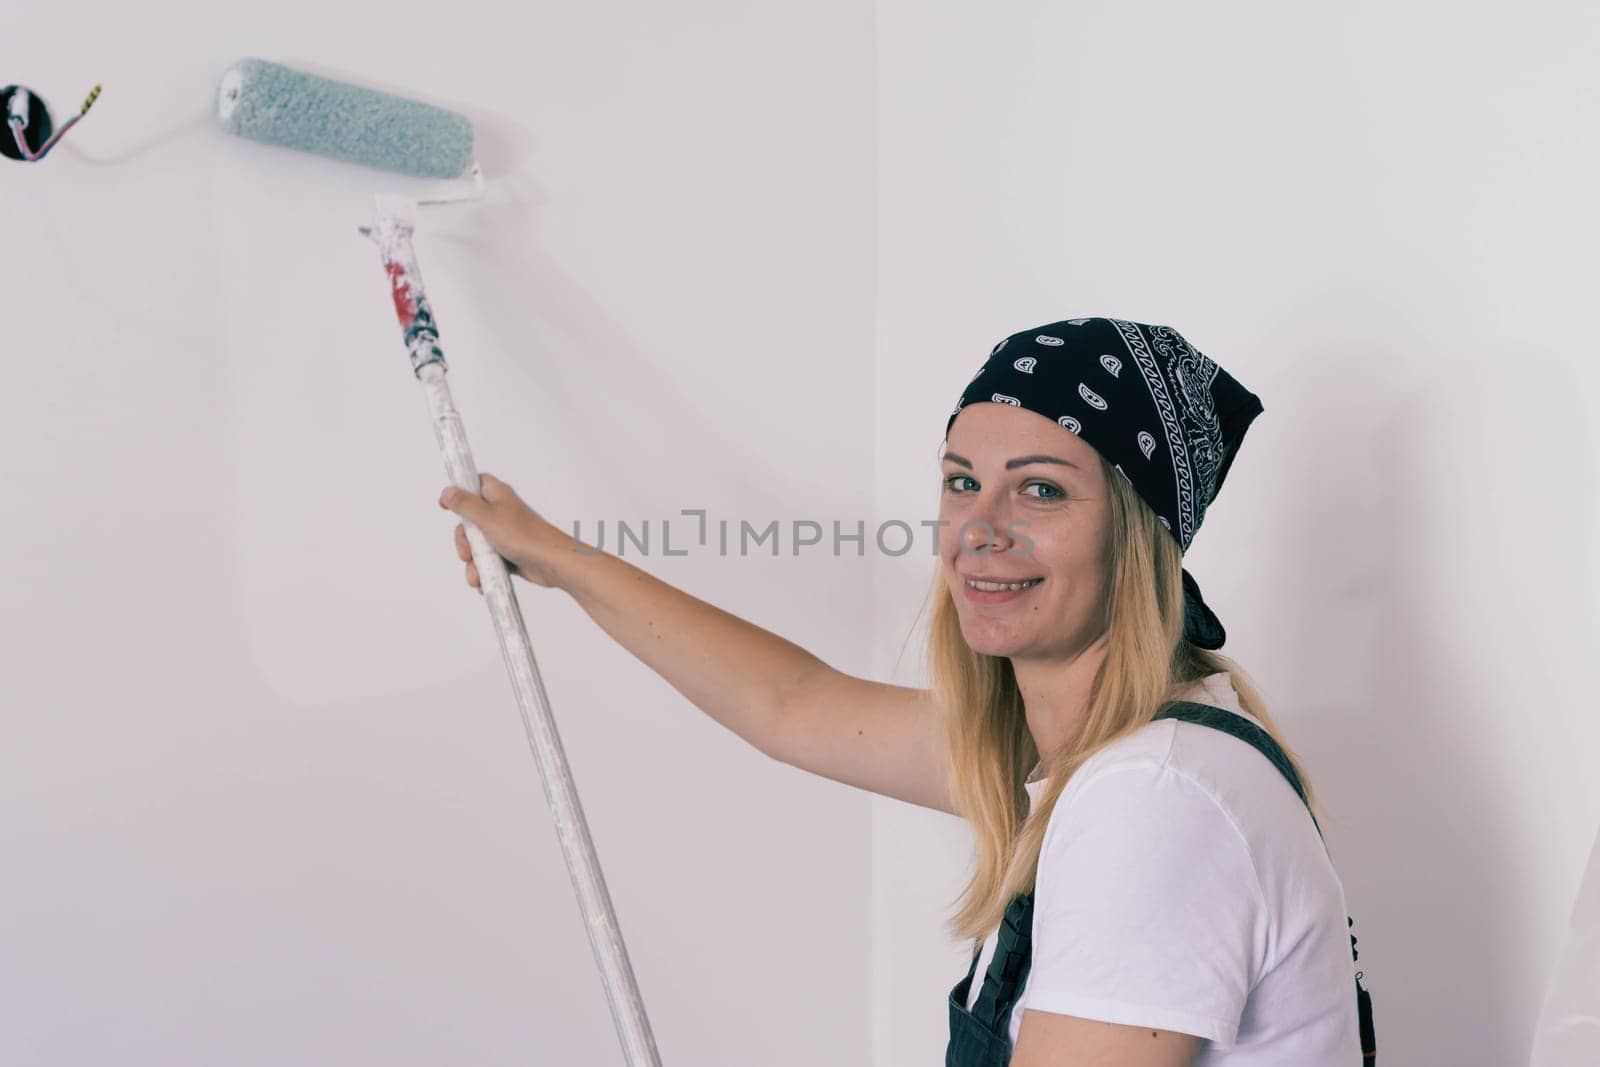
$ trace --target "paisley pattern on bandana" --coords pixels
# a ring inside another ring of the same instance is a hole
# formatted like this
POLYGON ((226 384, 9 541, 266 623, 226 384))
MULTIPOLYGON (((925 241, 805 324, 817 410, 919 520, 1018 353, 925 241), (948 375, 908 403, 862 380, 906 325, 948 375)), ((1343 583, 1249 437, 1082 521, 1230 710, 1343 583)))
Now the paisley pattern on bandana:
POLYGON ((1194 465, 1203 499, 1208 502, 1215 496, 1223 448, 1221 430, 1212 397, 1212 390, 1219 368, 1213 361, 1197 351, 1179 334, 1168 327, 1158 326, 1151 330, 1153 345, 1165 364, 1169 367, 1184 401, 1179 407, 1185 441, 1194 465))

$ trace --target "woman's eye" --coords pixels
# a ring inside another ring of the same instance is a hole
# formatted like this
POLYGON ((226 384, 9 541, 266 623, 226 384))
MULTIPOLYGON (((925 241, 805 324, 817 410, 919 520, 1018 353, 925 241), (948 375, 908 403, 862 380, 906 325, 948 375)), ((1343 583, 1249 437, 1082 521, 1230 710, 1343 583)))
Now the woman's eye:
POLYGON ((970 476, 958 474, 957 475, 949 476, 944 479, 944 484, 947 489, 954 492, 960 492, 964 491, 955 483, 964 482, 972 482, 974 481, 970 476))
POLYGON ((1024 487, 1024 491, 1035 488, 1043 490, 1036 498, 1043 500, 1061 499, 1065 494, 1057 487, 1047 482, 1033 482, 1024 487))

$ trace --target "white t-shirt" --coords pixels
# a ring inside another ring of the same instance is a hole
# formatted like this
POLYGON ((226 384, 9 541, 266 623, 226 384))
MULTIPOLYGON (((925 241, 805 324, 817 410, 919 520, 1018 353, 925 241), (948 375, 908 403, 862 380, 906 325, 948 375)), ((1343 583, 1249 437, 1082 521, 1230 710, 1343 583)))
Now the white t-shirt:
POLYGON ((1530 1067, 1591 1067, 1600 1061, 1600 836, 1596 838, 1579 887, 1564 948, 1551 981, 1535 1032, 1530 1067))
MULTIPOLYGON (((1159 719, 1097 752, 1075 773, 1049 817, 1036 880, 1030 970, 1008 1023, 1014 1045, 1025 1009, 1190 1033, 1204 1038, 1197 1067, 1347 1067, 1360 1061, 1355 974, 1343 889, 1310 815, 1281 772, 1253 747, 1210 726, 1159 719)), ((1209 675, 1188 692, 1187 698, 1245 715, 1226 672, 1209 675)), ((967 1001, 974 1005, 997 938, 992 932, 982 949, 967 1001)), ((1036 800, 1045 782, 1037 771, 1024 788, 1036 800)))

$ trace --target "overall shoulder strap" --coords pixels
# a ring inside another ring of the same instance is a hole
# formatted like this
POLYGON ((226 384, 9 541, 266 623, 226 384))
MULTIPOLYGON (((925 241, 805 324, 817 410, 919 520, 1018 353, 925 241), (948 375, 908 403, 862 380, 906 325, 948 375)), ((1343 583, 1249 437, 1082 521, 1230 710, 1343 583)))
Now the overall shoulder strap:
MULTIPOLYGON (((1157 714, 1156 719, 1170 718, 1199 724, 1218 729, 1252 745, 1280 771, 1309 810, 1309 803, 1303 787, 1286 755, 1271 735, 1251 721, 1227 709, 1201 703, 1184 701, 1176 703, 1157 714)), ((1312 813, 1312 821, 1321 835, 1320 827, 1312 813)))

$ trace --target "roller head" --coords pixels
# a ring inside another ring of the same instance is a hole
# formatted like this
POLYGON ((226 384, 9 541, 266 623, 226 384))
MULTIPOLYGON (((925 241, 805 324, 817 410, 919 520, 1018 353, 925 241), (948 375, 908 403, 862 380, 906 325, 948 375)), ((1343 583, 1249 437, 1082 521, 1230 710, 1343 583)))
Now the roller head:
POLYGON ((218 118, 224 130, 258 142, 300 150, 402 174, 438 178, 462 176, 472 164, 473 130, 469 120, 457 112, 363 87, 319 77, 254 58, 241 60, 224 74, 219 85, 218 118))

